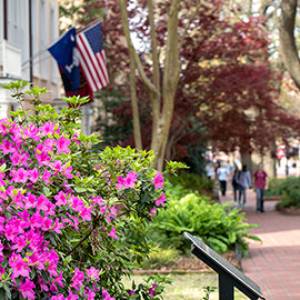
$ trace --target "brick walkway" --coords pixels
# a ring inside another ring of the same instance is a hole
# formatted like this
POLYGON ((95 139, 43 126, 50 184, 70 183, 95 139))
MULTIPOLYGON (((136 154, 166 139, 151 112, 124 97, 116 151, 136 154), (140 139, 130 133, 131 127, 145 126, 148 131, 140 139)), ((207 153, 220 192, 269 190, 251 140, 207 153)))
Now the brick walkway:
MULTIPOLYGON (((270 202, 266 203, 265 208, 266 212, 262 214, 255 212, 255 198, 254 194, 251 190, 248 194, 248 200, 245 209, 249 223, 259 224, 259 227, 252 230, 253 233, 261 238, 262 243, 250 241, 250 250, 249 257, 243 260, 243 271, 260 286, 266 299, 269 300, 300 300, 300 216, 288 216, 280 214, 274 210, 274 203, 270 202)), ((226 198, 230 199, 230 192, 226 198)))

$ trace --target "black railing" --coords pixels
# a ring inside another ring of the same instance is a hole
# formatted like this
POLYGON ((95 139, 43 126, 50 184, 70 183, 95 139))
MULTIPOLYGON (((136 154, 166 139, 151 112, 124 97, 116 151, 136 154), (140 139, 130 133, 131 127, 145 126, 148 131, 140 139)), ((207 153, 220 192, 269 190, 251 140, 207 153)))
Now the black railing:
POLYGON ((254 300, 261 299, 265 299, 263 296, 259 286, 246 276, 239 270, 225 259, 209 247, 201 240, 188 233, 184 233, 184 237, 189 240, 192 244, 192 253, 211 268, 218 274, 219 280, 219 300, 234 300, 234 289, 236 288, 246 295, 249 299, 254 300))

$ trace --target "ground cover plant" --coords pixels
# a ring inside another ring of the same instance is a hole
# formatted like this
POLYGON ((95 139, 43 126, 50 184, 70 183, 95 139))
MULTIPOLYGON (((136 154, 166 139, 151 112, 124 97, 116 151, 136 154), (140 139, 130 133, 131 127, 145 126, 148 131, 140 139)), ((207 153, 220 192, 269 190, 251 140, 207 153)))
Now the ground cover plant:
POLYGON ((0 299, 50 299, 54 300, 101 299, 159 299, 163 288, 160 284, 164 280, 160 278, 152 278, 141 284, 125 288, 122 279, 131 273, 133 263, 141 260, 149 251, 149 246, 145 236, 145 229, 159 208, 165 205, 166 197, 163 190, 164 182, 163 175, 150 167, 154 155, 145 151, 137 151, 130 148, 106 148, 102 151, 95 151, 93 145, 100 143, 96 136, 85 136, 80 131, 80 106, 87 100, 75 97, 66 99, 67 105, 58 113, 52 106, 40 104, 39 97, 46 90, 34 87, 28 89, 26 82, 17 82, 6 85, 20 103, 21 109, 12 113, 12 118, 0 120, 0 299), (25 98, 30 100, 31 111, 22 109, 25 98))
POLYGON ((183 238, 183 233, 188 232, 201 238, 210 246, 219 253, 224 253, 237 250, 246 255, 248 248, 248 239, 252 239, 257 240, 258 238, 250 234, 250 230, 254 225, 248 224, 243 213, 236 209, 232 209, 230 206, 216 203, 206 196, 204 196, 188 188, 184 185, 179 184, 180 180, 175 180, 177 184, 167 183, 166 192, 168 200, 167 208, 159 212, 150 226, 150 231, 149 235, 155 245, 165 249, 170 245, 180 251, 181 254, 188 254, 190 250, 190 243, 183 238))

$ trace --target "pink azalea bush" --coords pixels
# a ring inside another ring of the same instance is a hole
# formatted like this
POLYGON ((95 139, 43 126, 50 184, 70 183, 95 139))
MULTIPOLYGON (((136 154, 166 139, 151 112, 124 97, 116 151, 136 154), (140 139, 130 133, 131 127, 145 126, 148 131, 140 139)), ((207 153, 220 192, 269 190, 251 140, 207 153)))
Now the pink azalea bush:
MULTIPOLYGON (((95 147, 100 144, 96 136, 86 136, 80 133, 78 120, 80 116, 79 107, 82 100, 74 97, 67 100, 72 107, 64 108, 59 115, 52 106, 35 103, 35 114, 28 114, 22 110, 12 113, 12 119, 0 119, 0 299, 50 299, 54 300, 101 299, 157 299, 162 290, 154 279, 129 291, 124 287, 122 281, 123 277, 130 274, 133 263, 140 260, 150 251, 143 231, 156 213, 158 208, 165 205, 166 200, 163 190, 164 181, 162 174, 155 171, 150 167, 153 154, 146 152, 138 152, 129 148, 124 149, 120 147, 100 150, 95 147), (144 298, 135 298, 141 294, 144 298)), ((20 82, 8 85, 21 102, 25 84, 20 82)), ((25 91, 35 99, 42 92, 38 87, 25 91)))

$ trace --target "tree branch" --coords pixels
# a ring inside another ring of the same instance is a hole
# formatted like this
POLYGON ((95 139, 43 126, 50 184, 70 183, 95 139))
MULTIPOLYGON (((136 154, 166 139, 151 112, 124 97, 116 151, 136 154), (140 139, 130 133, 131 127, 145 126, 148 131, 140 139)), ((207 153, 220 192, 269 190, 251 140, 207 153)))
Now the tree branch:
POLYGON ((142 63, 133 45, 130 35, 129 24, 129 20, 127 10, 126 0, 119 0, 119 3, 121 12, 122 24, 129 51, 134 59, 135 63, 142 80, 150 91, 156 94, 160 94, 159 90, 157 90, 155 86, 150 80, 147 76, 143 68, 142 63))
POLYGON ((90 231, 75 245, 66 255, 67 256, 71 255, 85 240, 87 240, 92 233, 96 228, 98 225, 98 221, 100 220, 101 214, 99 214, 95 220, 93 225, 90 231))
POLYGON ((300 62, 298 54, 298 50, 296 44, 294 32, 295 28, 295 24, 297 9, 297 0, 285 0, 281 2, 281 15, 279 28, 280 30, 280 48, 283 61, 287 69, 295 83, 300 90, 300 62))

